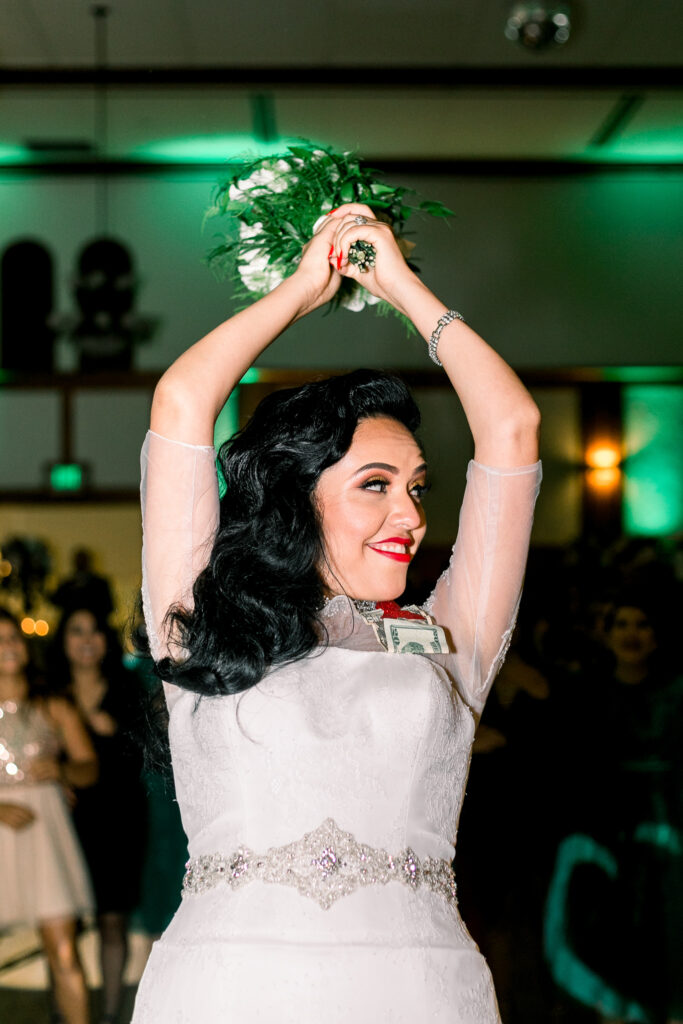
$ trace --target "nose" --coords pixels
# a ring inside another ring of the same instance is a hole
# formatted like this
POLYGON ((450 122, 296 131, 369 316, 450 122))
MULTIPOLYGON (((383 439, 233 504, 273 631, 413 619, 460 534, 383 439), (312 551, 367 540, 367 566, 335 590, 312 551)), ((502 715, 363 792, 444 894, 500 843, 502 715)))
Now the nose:
POLYGON ((407 493, 397 495, 389 518, 392 525, 399 526, 411 531, 419 528, 424 522, 424 509, 407 493))

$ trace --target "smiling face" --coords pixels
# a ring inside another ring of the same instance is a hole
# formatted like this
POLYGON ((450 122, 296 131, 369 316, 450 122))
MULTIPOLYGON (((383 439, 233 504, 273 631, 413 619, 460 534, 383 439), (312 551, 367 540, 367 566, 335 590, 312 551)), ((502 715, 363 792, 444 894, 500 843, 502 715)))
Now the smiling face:
POLYGON ((21 633, 14 623, 8 620, 0 620, 0 680, 4 678, 9 679, 22 675, 28 664, 28 649, 21 633))
POLYGON ((618 664, 632 666, 646 665, 648 660, 657 648, 657 642, 655 632, 645 612, 637 607, 624 606, 617 607, 611 627, 607 633, 607 645, 614 655, 618 664))
POLYGON ((105 657, 106 651, 106 638, 103 632, 99 629, 95 616, 87 610, 75 611, 69 618, 64 629, 64 651, 67 659, 74 668, 81 669, 93 668, 99 665, 105 657))
POLYGON ((323 540, 327 563, 319 569, 328 594, 344 593, 355 599, 382 601, 396 599, 405 590, 407 569, 425 534, 426 522, 421 500, 425 485, 426 466, 423 455, 410 431, 397 421, 386 417, 363 419, 358 425, 348 451, 340 460, 321 474, 314 495, 321 519, 323 540))

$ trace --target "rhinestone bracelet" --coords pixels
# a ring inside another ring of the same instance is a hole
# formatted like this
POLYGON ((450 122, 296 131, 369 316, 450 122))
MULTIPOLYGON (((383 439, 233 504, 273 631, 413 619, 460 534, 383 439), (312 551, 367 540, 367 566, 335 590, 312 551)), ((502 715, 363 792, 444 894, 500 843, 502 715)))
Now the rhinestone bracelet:
POLYGON ((439 359, 437 353, 437 348, 441 333, 444 327, 456 319, 466 323, 465 318, 460 313, 455 310, 451 309, 441 316, 438 321, 435 329, 430 338, 428 345, 428 352, 429 356, 437 366, 441 367, 443 365, 439 359))
POLYGON ((263 855, 242 847, 230 854, 212 853, 192 858, 187 863, 182 889, 183 898, 201 894, 223 883, 233 891, 254 880, 295 887, 302 896, 315 900, 322 909, 328 909, 339 899, 361 887, 397 881, 414 890, 424 886, 450 903, 457 901, 455 877, 449 861, 430 857, 419 858, 409 847, 397 855, 358 842, 350 833, 343 831, 332 819, 328 819, 301 839, 284 846, 271 848, 263 855))

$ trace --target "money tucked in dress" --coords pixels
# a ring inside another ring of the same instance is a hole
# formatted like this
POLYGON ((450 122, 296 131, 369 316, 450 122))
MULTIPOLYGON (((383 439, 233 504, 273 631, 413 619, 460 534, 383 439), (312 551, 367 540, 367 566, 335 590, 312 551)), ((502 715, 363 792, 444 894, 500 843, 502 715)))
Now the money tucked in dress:
POLYGON ((59 756, 61 740, 41 705, 28 701, 0 703, 0 802, 21 804, 33 812, 34 820, 24 828, 16 830, 0 823, 0 929, 18 925, 35 925, 50 919, 77 917, 91 913, 93 904, 90 880, 61 787, 55 782, 29 782, 31 764, 35 759, 59 756))
MULTIPOLYGON (((190 861, 180 908, 151 953, 137 996, 133 1024, 321 1024, 416 1024, 496 1024, 499 1018, 490 971, 460 918, 450 869, 477 716, 506 651, 517 612, 541 465, 499 471, 471 462, 451 566, 437 583, 427 609, 446 632, 452 652, 443 654, 389 654, 348 598, 335 597, 322 612, 329 640, 303 660, 268 673, 257 686, 240 695, 198 699, 192 693, 167 685, 170 739, 177 795, 189 844, 190 861)), ((190 600, 192 581, 206 562, 217 526, 218 502, 214 449, 172 442, 150 431, 143 450, 143 595, 146 619, 156 658, 164 652, 163 619, 171 603, 190 600)))

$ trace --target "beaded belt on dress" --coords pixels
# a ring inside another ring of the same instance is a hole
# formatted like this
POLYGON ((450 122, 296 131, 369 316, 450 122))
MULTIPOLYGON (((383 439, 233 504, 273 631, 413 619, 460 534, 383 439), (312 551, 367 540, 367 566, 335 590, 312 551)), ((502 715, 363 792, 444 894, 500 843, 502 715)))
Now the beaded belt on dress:
POLYGON ((398 881, 414 890, 425 887, 443 897, 450 903, 456 903, 456 884, 450 861, 428 857, 419 858, 409 847, 397 855, 357 842, 350 833, 342 831, 331 818, 299 840, 284 846, 271 848, 264 854, 256 854, 246 848, 240 848, 230 855, 214 853, 192 858, 187 862, 182 889, 183 897, 203 893, 224 882, 233 891, 253 880, 295 887, 302 896, 315 900, 323 909, 329 909, 335 901, 361 887, 398 881))

